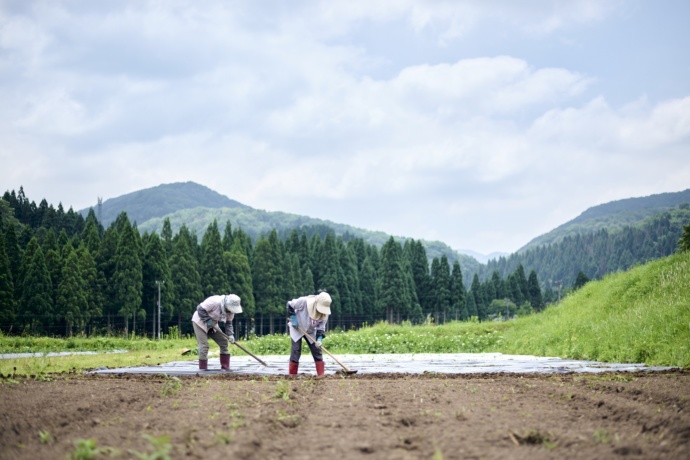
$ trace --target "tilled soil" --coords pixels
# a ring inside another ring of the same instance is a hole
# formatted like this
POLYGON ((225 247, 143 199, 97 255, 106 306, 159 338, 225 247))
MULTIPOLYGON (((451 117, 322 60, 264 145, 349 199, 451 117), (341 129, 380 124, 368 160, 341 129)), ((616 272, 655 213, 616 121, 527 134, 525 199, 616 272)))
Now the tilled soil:
POLYGON ((254 376, 229 374, 173 378, 160 375, 54 375, 47 380, 0 378, 0 459, 108 458, 291 459, 414 459, 505 458, 512 459, 567 458, 573 459, 642 458, 688 458, 690 450, 690 371, 586 374, 370 374, 316 378, 309 376, 254 376))

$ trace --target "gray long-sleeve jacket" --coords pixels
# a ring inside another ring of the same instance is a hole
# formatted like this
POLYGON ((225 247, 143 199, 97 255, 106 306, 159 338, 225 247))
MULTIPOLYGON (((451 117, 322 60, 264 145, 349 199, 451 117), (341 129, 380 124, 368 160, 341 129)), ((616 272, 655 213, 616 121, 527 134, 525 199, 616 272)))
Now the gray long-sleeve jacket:
MULTIPOLYGON (((328 315, 324 320, 313 320, 309 315, 307 309, 307 299, 311 297, 317 297, 314 295, 310 296, 305 296, 288 301, 286 305, 288 316, 295 314, 298 324, 311 336, 315 338, 319 336, 326 338, 326 327, 328 319, 328 315)), ((294 341, 299 341, 304 334, 294 327, 289 327, 291 339, 294 341)), ((311 342, 307 337, 307 341, 311 342)))
POLYGON ((234 313, 230 312, 226 313, 222 306, 223 295, 215 295, 209 297, 199 304, 191 320, 208 333, 208 327, 205 322, 209 319, 212 319, 214 328, 218 322, 225 322, 225 334, 229 336, 234 334, 234 330, 232 322, 234 318, 234 313))

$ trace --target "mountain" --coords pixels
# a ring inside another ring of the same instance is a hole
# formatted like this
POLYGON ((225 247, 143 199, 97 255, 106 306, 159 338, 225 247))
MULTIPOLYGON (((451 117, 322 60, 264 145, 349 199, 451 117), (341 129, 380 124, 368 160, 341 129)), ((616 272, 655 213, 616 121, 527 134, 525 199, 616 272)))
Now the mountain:
MULTIPOLYGON (((98 209, 98 205, 92 206, 104 228, 111 224, 122 211, 126 211, 130 220, 134 222, 141 223, 176 212, 181 209, 193 208, 201 206, 208 208, 214 208, 249 209, 249 207, 236 201, 230 199, 206 187, 192 182, 165 184, 134 192, 104 201, 98 209)), ((85 218, 90 208, 79 211, 85 218)))
POLYGON ((636 198, 631 198, 614 201, 589 208, 577 217, 553 230, 534 239, 518 250, 519 253, 544 245, 562 242, 565 237, 580 234, 592 233, 605 229, 610 233, 614 233, 626 227, 642 224, 646 219, 679 207, 690 206, 690 189, 679 192, 665 193, 636 198))
MULTIPOLYGON (((258 210, 228 198, 204 186, 191 182, 165 184, 131 193, 102 202, 100 211, 102 224, 106 227, 112 223, 121 212, 125 211, 131 221, 136 222, 140 232, 160 233, 165 219, 170 220, 172 230, 175 234, 183 224, 200 238, 215 218, 222 232, 227 221, 235 228, 240 228, 254 240, 275 230, 284 238, 295 228, 309 230, 309 235, 316 233, 321 234, 333 230, 337 236, 360 238, 370 244, 380 247, 389 239, 391 235, 324 220, 289 213, 258 210)), ((479 262, 470 256, 459 253, 440 241, 422 241, 430 260, 445 254, 451 264, 457 259, 465 273, 476 273, 480 266, 479 262)), ((78 211, 85 217, 91 208, 78 211)), ((394 236, 401 243, 410 238, 394 236)), ((97 217, 99 216, 98 206, 94 206, 97 217)))

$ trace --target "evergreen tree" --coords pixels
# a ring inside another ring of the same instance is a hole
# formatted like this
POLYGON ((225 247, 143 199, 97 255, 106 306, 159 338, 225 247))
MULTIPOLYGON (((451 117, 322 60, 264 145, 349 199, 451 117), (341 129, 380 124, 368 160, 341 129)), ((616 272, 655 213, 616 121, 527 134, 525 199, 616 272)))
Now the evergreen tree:
POLYGON ((229 288, 226 275, 227 271, 224 264, 222 239, 215 219, 208 227, 202 238, 201 247, 202 256, 201 259, 200 273, 202 278, 202 288, 204 297, 226 293, 229 288))
POLYGON ((142 263, 139 256, 138 233, 135 228, 128 224, 120 226, 118 243, 115 255, 115 271, 111 281, 115 298, 119 307, 118 314, 122 316, 125 322, 125 334, 129 333, 128 319, 133 318, 133 328, 132 332, 136 332, 136 320, 141 318, 140 308, 142 301, 142 263))
POLYGON ((262 237, 258 241, 254 250, 254 258, 252 268, 253 289, 256 303, 256 313, 259 320, 259 335, 263 334, 264 318, 269 318, 269 334, 274 333, 274 318, 280 315, 285 316, 285 302, 283 286, 283 278, 281 254, 268 238, 262 237))
POLYGON ((516 281, 520 290, 522 300, 529 300, 529 290, 528 285, 527 278, 525 274, 524 268, 521 263, 517 268, 515 272, 516 281))
POLYGON ((85 291, 77 253, 69 245, 64 264, 61 279, 58 287, 55 306, 58 314, 66 322, 66 335, 71 336, 74 325, 83 330, 84 320, 84 314, 88 310, 87 297, 85 291))
POLYGON ((471 288, 467 293, 467 307, 470 318, 478 318, 478 311, 473 292, 471 288))
POLYGON ((56 304, 58 288, 62 277, 63 265, 63 258, 61 254, 64 252, 66 253, 70 250, 72 250, 71 245, 68 243, 65 250, 58 251, 55 249, 49 249, 45 255, 44 259, 45 261, 46 267, 50 275, 52 283, 52 295, 53 303, 56 304))
POLYGON ((535 311, 542 311, 544 307, 541 290, 538 280, 536 272, 533 270, 531 270, 528 280, 528 284, 529 300, 532 307, 535 311))
POLYGON ((4 240, 5 246, 5 251, 9 262, 10 270, 14 277, 15 289, 19 289, 20 278, 16 276, 20 271, 20 267, 22 263, 23 252, 20 247, 14 225, 7 225, 5 228, 4 240))
POLYGON ((690 223, 686 224, 688 225, 683 226, 683 232, 677 243, 678 247, 678 251, 681 252, 690 251, 690 223))
POLYGON ((474 300, 478 318, 480 322, 481 321, 485 320, 487 315, 485 300, 484 295, 482 291, 481 284, 479 280, 478 275, 475 273, 472 281, 470 291, 471 289, 473 300, 474 300))
POLYGON ((222 242, 224 252, 231 252, 233 245, 233 235, 232 226, 230 221, 226 221, 226 225, 224 231, 222 242))
MULTIPOLYGON (((185 237, 181 237, 179 232, 174 241, 174 245, 170 263, 174 303, 173 313, 177 317, 179 330, 182 331, 183 324, 182 321, 190 321, 198 305, 204 300, 201 285, 201 281, 198 269, 198 262, 195 256, 195 251, 190 245, 190 239, 185 237)), ((186 228, 183 224, 182 228, 186 228)))
POLYGON ((442 255, 436 264, 436 257, 432 263, 432 273, 431 273, 434 298, 434 318, 439 325, 447 320, 447 312, 449 311, 451 302, 450 281, 450 267, 446 256, 442 255))
POLYGON ((434 293, 428 260, 426 251, 421 241, 410 240, 408 255, 410 261, 417 297, 422 309, 424 315, 431 314, 435 304, 434 293))
POLYGON ((469 316, 466 301, 466 292, 463 281, 461 268, 459 263, 456 259, 453 264, 450 281, 450 288, 451 310, 453 314, 453 319, 457 320, 466 321, 469 316))
POLYGON ((144 256, 142 266, 142 294, 143 308, 149 311, 152 319, 152 336, 157 337, 158 331, 162 329, 162 322, 171 320, 173 313, 173 295, 174 289, 167 255, 164 249, 162 239, 154 232, 147 239, 144 249, 144 256), (159 313, 158 308, 160 302, 160 318, 161 324, 158 324, 159 313))
POLYGON ((162 244, 165 251, 169 260, 172 258, 173 253, 174 249, 173 238, 173 234, 171 224, 169 218, 165 216, 163 223, 161 234, 162 244))
POLYGON ((366 256, 363 262, 362 268, 359 274, 360 286, 362 298, 363 312, 364 318, 371 323, 383 317, 378 308, 377 283, 377 278, 375 269, 370 256, 366 256))
POLYGON ((506 286, 505 288, 505 283, 500 277, 498 270, 494 270, 492 274, 491 281, 494 285, 495 299, 503 299, 507 297, 506 286))
POLYGON ((114 317, 118 314, 119 307, 115 293, 115 285, 111 281, 114 277, 116 265, 115 264, 115 258, 119 237, 116 229, 112 226, 104 232, 98 252, 95 258, 99 272, 98 276, 99 280, 105 280, 104 289, 104 294, 103 313, 106 318, 106 323, 109 333, 111 328, 114 317))
POLYGON ((577 276, 575 282, 573 286, 573 290, 576 290, 580 288, 590 281, 590 279, 581 271, 579 271, 577 276))
POLYGON ((84 230, 81 235, 81 239, 84 243, 86 247, 92 255, 97 254, 100 246, 100 235, 96 218, 92 217, 93 213, 91 209, 87 218, 84 230))
POLYGON ((16 309, 14 283, 9 259, 5 250, 5 235, 0 230, 0 329, 9 330, 15 319, 16 309))
POLYGON ((358 270, 357 263, 357 257, 352 247, 348 245, 342 245, 339 247, 340 265, 342 271, 342 275, 339 280, 339 285, 338 290, 340 294, 342 311, 347 314, 355 317, 355 323, 351 323, 350 326, 354 326, 359 325, 362 319, 362 296, 358 270))
POLYGON ((385 312, 385 317, 388 322, 392 324, 400 321, 401 317, 401 312, 410 311, 409 307, 410 301, 407 290, 407 283, 402 258, 402 248, 391 236, 381 249, 381 263, 378 280, 379 284, 378 288, 380 309, 385 312))
POLYGON ((253 319, 256 313, 256 308, 253 290, 253 284, 251 268, 248 259, 244 250, 240 244, 233 244, 231 251, 224 253, 229 283, 229 292, 236 294, 240 297, 243 310, 243 319, 253 319))
POLYGON ((339 281, 338 277, 339 267, 339 257, 334 232, 327 233, 322 245, 319 245, 320 251, 315 259, 319 262, 313 271, 319 275, 316 281, 317 289, 326 290, 330 295, 333 301, 331 306, 332 314, 337 316, 341 313, 340 308, 340 298, 338 289, 339 281))
MULTIPOLYGON (((98 271, 96 262, 89 250, 85 241, 79 248, 77 252, 79 259, 80 270, 82 277, 83 289, 85 293, 87 305, 86 310, 82 312, 84 319, 84 326, 89 325, 93 327, 93 323, 102 316, 104 302, 105 280, 100 272, 98 271)), ((84 327, 82 332, 86 333, 86 328, 84 327)))
POLYGON ((32 238, 29 242, 23 261, 25 275, 23 280, 22 293, 18 318, 21 324, 29 326, 34 333, 38 328, 52 323, 54 314, 53 307, 52 282, 44 258, 43 252, 36 238, 32 238), (30 254, 30 259, 26 256, 30 254))

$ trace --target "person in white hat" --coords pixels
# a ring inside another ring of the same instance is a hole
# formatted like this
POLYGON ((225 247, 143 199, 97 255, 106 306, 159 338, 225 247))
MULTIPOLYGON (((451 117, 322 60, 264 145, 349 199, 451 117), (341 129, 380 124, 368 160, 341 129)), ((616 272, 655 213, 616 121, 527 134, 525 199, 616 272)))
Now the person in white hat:
POLYGON ((288 322, 291 340, 291 351, 289 365, 289 374, 297 374, 302 350, 302 339, 306 340, 315 362, 318 377, 324 375, 324 365, 321 347, 322 340, 326 337, 326 325, 331 311, 330 307, 333 300, 327 292, 323 291, 316 295, 310 295, 297 298, 287 302, 287 311, 289 318, 288 322), (301 332, 300 328, 312 337, 317 338, 314 343, 301 332))
POLYGON ((235 343, 233 323, 234 315, 242 312, 240 297, 234 294, 227 295, 215 295, 209 297, 199 304, 192 318, 193 326, 198 345, 199 359, 199 370, 208 370, 208 356, 209 346, 208 337, 213 340, 220 346, 220 362, 222 370, 230 370, 230 356, 228 350, 229 343, 235 343), (225 323, 225 334, 228 338, 224 337, 220 330, 219 322, 225 323))

